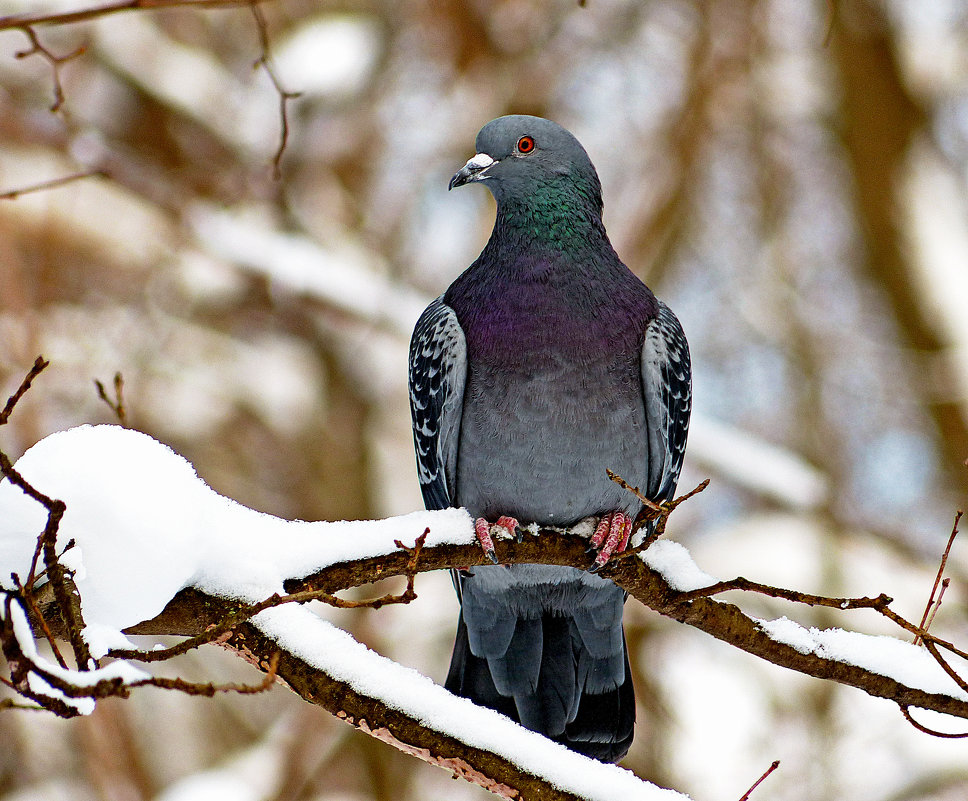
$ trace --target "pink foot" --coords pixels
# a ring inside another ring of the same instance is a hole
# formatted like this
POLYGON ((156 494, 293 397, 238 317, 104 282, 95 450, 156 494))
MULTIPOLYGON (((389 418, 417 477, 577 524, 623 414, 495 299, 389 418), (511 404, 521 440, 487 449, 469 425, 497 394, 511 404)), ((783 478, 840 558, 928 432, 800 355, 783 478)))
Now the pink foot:
MULTIPOLYGON (((494 543, 490 532, 491 524, 484 518, 477 518, 475 521, 475 532, 478 540, 486 556, 495 564, 499 563, 495 553, 494 543)), ((493 525, 504 530, 510 535, 513 535, 520 523, 515 518, 508 516, 501 516, 493 525)))
POLYGON ((590 570, 595 573, 610 559, 613 554, 623 552, 627 547, 634 519, 622 512, 609 512, 602 516, 590 541, 590 550, 598 549, 598 553, 590 570))

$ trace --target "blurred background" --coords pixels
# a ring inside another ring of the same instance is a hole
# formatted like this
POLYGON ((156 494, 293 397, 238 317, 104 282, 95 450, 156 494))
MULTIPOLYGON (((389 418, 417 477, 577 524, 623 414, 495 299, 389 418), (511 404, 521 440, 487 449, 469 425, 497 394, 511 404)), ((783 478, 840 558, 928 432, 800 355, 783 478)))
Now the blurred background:
MULTIPOLYGON (((418 312, 474 259, 490 233, 494 202, 484 189, 447 193, 448 178, 472 153, 475 133, 490 118, 513 112, 551 116, 585 144, 604 183, 606 223, 619 255, 678 313, 692 346, 696 406, 682 490, 711 476, 712 487, 673 515, 668 536, 687 545, 703 570, 827 594, 890 594, 905 617, 920 619, 957 506, 965 504, 968 454, 968 7, 960 0, 403 0, 265 0, 262 26, 249 6, 139 11, 32 29, 51 58, 84 51, 57 68, 64 98, 58 109, 52 59, 35 52, 27 31, 0 25, 0 195, 60 177, 104 171, 51 189, 0 199, 0 398, 10 395, 39 353, 52 362, 0 433, 0 447, 14 457, 55 429, 115 419, 93 386, 122 372, 130 423, 184 453, 211 486, 249 506, 291 519, 379 518, 419 508, 406 395, 406 349, 418 312), (273 174, 281 134, 280 95, 260 60, 264 32, 287 104, 288 142, 273 174)), ((736 800, 775 758, 783 763, 753 797, 783 801, 944 801, 968 798, 968 744, 919 734, 889 702, 776 668, 630 603, 625 616, 640 707, 635 744, 625 763, 643 777, 706 801, 736 800)), ((90 718, 66 722, 23 711, 0 713, 0 800, 122 800, 485 799, 491 796, 354 731, 279 687, 259 697, 189 698, 148 688, 127 702, 104 701, 90 718)), ((443 680, 458 615, 448 576, 421 575, 412 606, 328 614, 376 650, 443 680)), ((947 564, 952 581, 933 630, 965 646, 968 543, 960 541, 947 564)), ((889 633, 873 612, 832 613, 743 598, 752 614, 889 633)), ((163 669, 199 680, 258 680, 243 662, 211 646, 163 669)), ((84 0, 0 0, 0 16, 84 9, 84 0)), ((956 730, 959 725, 922 715, 925 724, 956 730)))

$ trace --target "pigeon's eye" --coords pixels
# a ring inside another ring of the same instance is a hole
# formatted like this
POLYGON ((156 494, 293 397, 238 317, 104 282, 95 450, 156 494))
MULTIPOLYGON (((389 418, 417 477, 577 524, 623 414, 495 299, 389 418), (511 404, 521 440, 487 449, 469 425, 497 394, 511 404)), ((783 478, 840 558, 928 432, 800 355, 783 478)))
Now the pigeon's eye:
POLYGON ((522 136, 517 143, 517 149, 520 154, 528 154, 534 150, 536 145, 534 139, 530 136, 522 136))

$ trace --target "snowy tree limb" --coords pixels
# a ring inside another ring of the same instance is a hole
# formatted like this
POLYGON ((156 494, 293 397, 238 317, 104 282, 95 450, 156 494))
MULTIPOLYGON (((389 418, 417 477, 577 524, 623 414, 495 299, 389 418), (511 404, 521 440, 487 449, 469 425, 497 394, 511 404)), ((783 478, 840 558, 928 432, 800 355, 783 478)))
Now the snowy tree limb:
MULTIPOLYGON (((362 604, 405 603, 414 596, 414 575, 430 570, 473 567, 486 561, 474 539, 470 518, 461 510, 441 510, 376 521, 296 523, 253 512, 216 494, 199 479, 183 459, 146 435, 116 426, 81 427, 50 436, 14 465, 0 452, 0 470, 6 478, 4 509, 21 546, 11 564, 30 564, 26 582, 13 573, 5 595, 0 636, 12 679, 3 681, 22 696, 63 717, 89 712, 96 698, 128 695, 133 687, 153 686, 205 695, 220 691, 257 692, 279 676, 301 696, 363 731, 508 798, 603 798, 584 774, 606 771, 603 777, 624 785, 623 798, 683 798, 643 782, 619 769, 590 761, 448 693, 428 680, 377 655, 298 604, 313 599, 346 606, 334 593, 391 576, 407 576, 406 591, 362 604), (149 677, 129 661, 156 661, 154 652, 91 646, 81 606, 103 595, 86 609, 104 629, 106 619, 129 634, 179 635, 194 638, 158 656, 172 656, 210 641, 232 649, 268 674, 261 686, 199 684, 149 677), (146 594, 124 588, 156 577, 151 550, 158 539, 165 542, 167 560, 192 557, 167 578, 169 589, 147 593, 154 600, 134 617, 127 607, 146 594), (53 665, 38 655, 26 615, 32 616, 35 631, 71 640, 77 669, 53 665), (110 560, 99 560, 94 544, 113 543, 110 560), (133 623, 169 600, 165 609, 150 620, 133 623), (93 658, 104 653, 119 660, 103 667, 93 658), (85 591, 73 580, 80 565, 84 571, 85 591), (80 551, 91 549, 82 560, 72 548, 76 536, 80 551), (39 503, 48 513, 29 516, 39 503), (571 782, 558 780, 569 765, 571 782), (101 460, 95 470, 90 465, 94 452, 101 460), (174 506, 181 517, 163 517, 174 506), (85 514, 70 519, 74 506, 85 514), (519 745, 530 752, 520 759, 519 745)), ((913 726, 910 706, 968 719, 968 685, 941 654, 968 655, 892 612, 889 598, 828 598, 736 579, 720 583, 698 569, 682 546, 664 540, 613 557, 600 571, 648 607, 772 663, 816 677, 841 682, 896 703, 913 726), (872 608, 923 639, 924 649, 893 638, 873 638, 839 630, 809 631, 786 619, 763 621, 711 596, 727 591, 757 592, 797 603, 843 609, 872 608), (887 663, 869 659, 869 648, 887 643, 893 651, 887 663)), ((497 539, 497 557, 503 563, 540 563, 589 568, 586 539, 572 531, 545 530, 516 539, 497 539)), ((45 363, 41 358, 0 414, 2 424, 45 363)), ((654 511, 660 533, 672 509, 699 489, 654 511)), ((594 521, 584 521, 584 536, 594 530, 594 521)))
MULTIPOLYGON (((660 614, 700 630, 766 661, 821 679, 834 680, 905 707, 914 706, 968 719, 968 702, 952 695, 916 689, 888 676, 816 653, 806 653, 770 637, 758 620, 742 611, 738 606, 674 589, 660 573, 638 559, 620 559, 611 561, 599 574, 614 580, 634 598, 660 614)), ((314 590, 330 593, 388 577, 407 574, 410 556, 402 551, 383 556, 333 565, 302 579, 294 579, 286 583, 287 592, 314 590)), ((159 617, 129 629, 128 634, 200 634, 206 626, 216 624, 229 610, 218 600, 189 589, 179 594, 159 617)), ((498 540, 497 554, 502 563, 537 563, 588 567, 584 539, 553 531, 542 531, 539 537, 526 537, 524 542, 498 540)), ((476 545, 444 545, 424 548, 417 568, 418 572, 484 564, 485 557, 476 545)), ((856 599, 834 599, 827 606, 843 605, 849 608, 884 608, 890 599, 883 596, 859 604, 856 599)), ((784 597, 813 605, 820 598, 787 590, 784 597)))
MULTIPOLYGON (((350 683, 336 679, 295 654, 282 650, 276 674, 294 691, 306 700, 327 709, 333 715, 363 732, 423 761, 439 766, 503 798, 546 799, 550 801, 578 801, 583 797, 553 786, 548 780, 529 773, 511 760, 474 746, 429 727, 406 712, 392 708, 379 699, 359 693, 350 683)), ((278 644, 251 623, 245 623, 224 644, 261 669, 265 669, 267 654, 280 653, 278 644)))
MULTIPOLYGON (((407 713, 389 707, 382 699, 366 695, 282 647, 248 620, 223 633, 217 641, 266 671, 274 654, 281 651, 276 674, 305 699, 322 706, 353 726, 406 752, 444 767, 504 797, 574 798, 523 771, 511 761, 434 730, 407 713)), ((716 583, 698 590, 677 591, 661 573, 638 558, 617 558, 602 571, 626 589, 633 597, 661 614, 698 629, 767 661, 822 679, 838 681, 894 702, 906 713, 911 705, 968 719, 968 702, 952 695, 919 689, 865 668, 816 653, 805 652, 771 637, 761 623, 734 605, 714 600, 707 595, 728 589, 762 590, 764 586, 743 580, 716 583)), ((285 581, 285 589, 297 600, 326 595, 383 578, 431 570, 484 564, 484 555, 476 545, 442 545, 423 548, 415 562, 412 549, 401 549, 381 556, 338 562, 306 577, 285 581)), ((168 634, 200 636, 239 612, 239 603, 188 588, 178 593, 159 616, 125 630, 129 634, 168 634)), ((521 542, 498 540, 497 550, 500 561, 542 563, 586 567, 585 540, 557 531, 544 531, 521 542)), ((768 587, 768 594, 813 605, 884 609, 890 601, 886 596, 870 599, 831 599, 768 587)), ((44 613, 49 620, 54 609, 50 606, 44 613)), ((925 641, 936 642, 929 634, 925 641)))

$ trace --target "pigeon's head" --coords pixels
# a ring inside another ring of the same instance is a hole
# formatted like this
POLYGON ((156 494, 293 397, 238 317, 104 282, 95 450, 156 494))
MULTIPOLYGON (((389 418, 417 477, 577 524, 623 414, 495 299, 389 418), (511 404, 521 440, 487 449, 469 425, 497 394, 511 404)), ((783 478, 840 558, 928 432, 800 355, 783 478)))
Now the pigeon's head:
POLYGON ((571 133, 552 121, 539 117, 523 115, 511 115, 498 118, 486 124, 478 133, 475 144, 477 153, 451 178, 449 189, 469 183, 484 182, 499 202, 510 197, 526 204, 529 197, 547 194, 549 189, 556 192, 577 192, 601 211, 601 187, 596 171, 583 147, 571 133))

